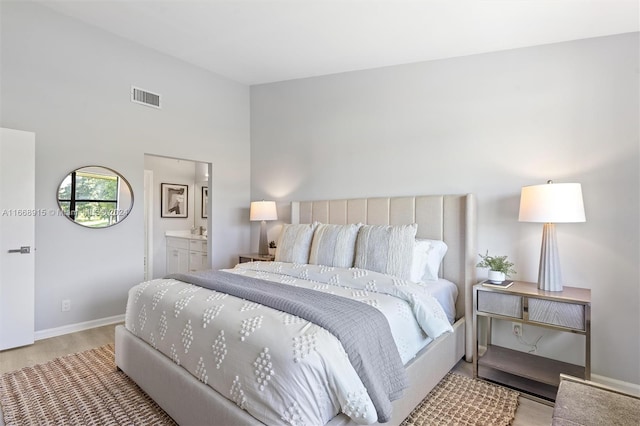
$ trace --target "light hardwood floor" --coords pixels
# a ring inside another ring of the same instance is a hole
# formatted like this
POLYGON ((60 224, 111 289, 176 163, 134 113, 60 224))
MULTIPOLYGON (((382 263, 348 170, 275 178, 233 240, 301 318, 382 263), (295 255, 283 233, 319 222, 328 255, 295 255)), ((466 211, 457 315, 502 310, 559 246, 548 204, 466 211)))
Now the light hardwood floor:
MULTIPOLYGON (((25 367, 43 363, 58 357, 90 349, 99 346, 114 342, 114 331, 115 325, 111 325, 38 341, 33 345, 0 352, 0 374, 16 370, 25 367)), ((547 406, 522 397, 520 399, 513 426, 547 426, 551 424, 552 407, 547 406)), ((461 361, 454 367, 453 371, 472 377, 472 372, 471 364, 461 361)))
POLYGON ((107 344, 115 342, 115 325, 109 325, 88 330, 36 341, 33 345, 2 351, 0 351, 0 374, 46 362, 59 357, 83 351, 107 344))

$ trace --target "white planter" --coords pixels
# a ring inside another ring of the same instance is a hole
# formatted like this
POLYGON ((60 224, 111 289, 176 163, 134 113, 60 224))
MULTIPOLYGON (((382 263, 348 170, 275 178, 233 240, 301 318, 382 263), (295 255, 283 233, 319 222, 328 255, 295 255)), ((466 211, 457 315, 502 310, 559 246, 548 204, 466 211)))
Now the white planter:
POLYGON ((499 283, 503 282, 506 278, 505 274, 502 272, 497 271, 489 270, 488 275, 488 280, 493 283, 499 283))

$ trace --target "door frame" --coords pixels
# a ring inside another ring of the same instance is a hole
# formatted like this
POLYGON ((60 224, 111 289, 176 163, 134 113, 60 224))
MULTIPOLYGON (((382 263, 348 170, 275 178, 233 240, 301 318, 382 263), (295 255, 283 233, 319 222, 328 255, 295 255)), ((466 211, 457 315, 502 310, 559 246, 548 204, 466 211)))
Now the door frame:
POLYGON ((144 169, 144 221, 145 243, 145 251, 144 258, 145 266, 144 277, 145 281, 153 279, 153 251, 154 244, 153 232, 154 234, 153 221, 154 204, 153 200, 154 196, 153 185, 153 171, 144 169))

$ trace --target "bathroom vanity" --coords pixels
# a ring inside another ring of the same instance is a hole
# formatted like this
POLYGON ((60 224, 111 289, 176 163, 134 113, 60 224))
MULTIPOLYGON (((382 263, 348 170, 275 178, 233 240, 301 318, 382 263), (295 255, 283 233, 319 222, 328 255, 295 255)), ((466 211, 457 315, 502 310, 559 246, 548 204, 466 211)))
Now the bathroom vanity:
POLYGON ((209 269, 207 246, 207 237, 187 232, 173 231, 168 231, 165 233, 166 239, 166 274, 179 273, 188 273, 206 269, 209 269))

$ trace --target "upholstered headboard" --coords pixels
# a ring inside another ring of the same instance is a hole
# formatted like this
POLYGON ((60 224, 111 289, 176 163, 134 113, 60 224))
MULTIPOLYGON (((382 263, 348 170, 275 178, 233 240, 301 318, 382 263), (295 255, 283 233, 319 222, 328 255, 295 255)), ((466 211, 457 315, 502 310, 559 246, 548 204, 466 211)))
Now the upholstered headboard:
POLYGON ((456 320, 465 317, 468 360, 471 337, 472 303, 472 286, 476 283, 475 270, 477 256, 476 245, 476 219, 475 198, 471 193, 464 195, 440 195, 366 198, 318 201, 302 201, 292 202, 291 223, 311 223, 315 221, 323 223, 339 224, 360 223, 375 225, 395 225, 418 223, 417 237, 442 240, 449 246, 440 273, 442 277, 456 284, 460 290, 456 305, 456 320))

